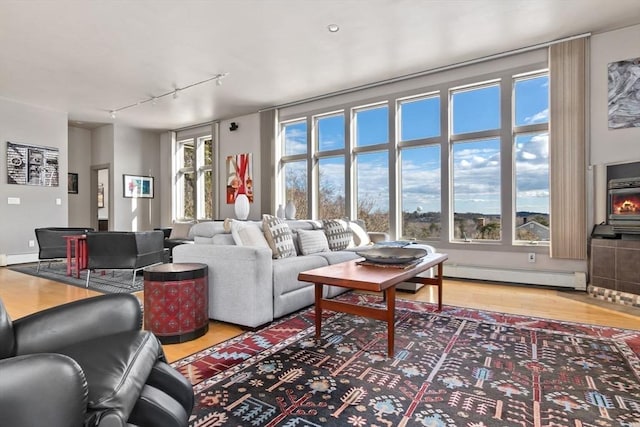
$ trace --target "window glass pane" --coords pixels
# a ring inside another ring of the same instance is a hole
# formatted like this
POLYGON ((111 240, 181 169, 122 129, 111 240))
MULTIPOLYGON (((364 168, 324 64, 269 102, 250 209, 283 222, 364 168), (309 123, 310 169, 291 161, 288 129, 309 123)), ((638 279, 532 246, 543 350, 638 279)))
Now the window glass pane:
POLYGON ((355 145, 360 147, 384 143, 388 143, 388 106, 385 105, 366 109, 356 110, 355 115, 356 128, 355 145))
POLYGON ((416 148, 403 149, 401 153, 402 159, 401 163, 402 183, 401 190, 402 210, 402 238, 429 239, 439 238, 441 227, 441 179, 440 146, 435 145, 416 148))
POLYGON ((339 157, 321 158, 318 163, 319 171, 319 189, 318 193, 319 211, 319 218, 323 219, 340 218, 346 216, 345 201, 345 177, 344 173, 345 169, 344 157, 340 156, 339 157))
POLYGON ((183 151, 183 159, 182 168, 190 168, 194 167, 195 149, 193 140, 189 140, 182 143, 183 151))
POLYGON ((431 97, 400 102, 400 141, 406 141, 425 138, 436 137, 440 135, 440 99, 438 95, 431 97))
POLYGON ((183 219, 195 219, 195 202, 194 198, 195 184, 195 178, 193 173, 185 173, 182 177, 182 197, 183 219))
POLYGON ((453 124, 452 128, 453 134, 458 134, 496 129, 500 128, 500 92, 498 84, 494 85, 476 88, 460 90, 452 92, 451 98, 452 108, 451 112, 453 124))
POLYGON ((213 188, 213 181, 212 179, 213 175, 211 170, 204 170, 201 176, 202 178, 202 187, 200 200, 199 207, 201 218, 206 219, 213 219, 213 200, 212 196, 213 188))
POLYGON ((340 149, 344 148, 345 141, 344 134, 344 114, 338 114, 340 115, 335 115, 317 118, 318 144, 318 150, 323 151, 340 149))
POLYGON ((453 234, 455 239, 468 239, 499 240, 501 236, 501 205, 500 196, 501 192, 500 171, 500 141, 496 138, 466 142, 461 142, 453 144, 453 183, 454 219, 453 234))
POLYGON ((359 154, 356 161, 357 163, 357 218, 365 221, 367 231, 389 232, 389 175, 388 152, 384 151, 372 153, 359 154))
POLYGON ((516 80, 514 87, 515 98, 514 102, 515 110, 515 125, 518 126, 542 123, 548 123, 549 119, 549 98, 548 94, 549 86, 549 77, 546 75, 537 77, 516 80))
POLYGON ((303 154, 307 152, 307 126, 306 121, 301 121, 297 122, 289 123, 283 125, 283 145, 284 143, 283 151, 284 155, 290 155, 303 154))
POLYGON ((515 235, 516 240, 533 241, 549 241, 549 196, 550 192, 549 173, 549 149, 548 132, 540 133, 517 135, 515 139, 515 185, 516 189, 515 204, 516 208, 515 235))
POLYGON ((305 219, 310 218, 307 203, 308 190, 307 175, 307 161, 297 161, 295 162, 288 162, 284 164, 285 190, 285 197, 286 203, 292 200, 296 208, 296 218, 305 219))
POLYGON ((212 140, 208 139, 203 142, 204 150, 202 163, 204 164, 202 165, 212 165, 213 163, 213 147, 212 140))

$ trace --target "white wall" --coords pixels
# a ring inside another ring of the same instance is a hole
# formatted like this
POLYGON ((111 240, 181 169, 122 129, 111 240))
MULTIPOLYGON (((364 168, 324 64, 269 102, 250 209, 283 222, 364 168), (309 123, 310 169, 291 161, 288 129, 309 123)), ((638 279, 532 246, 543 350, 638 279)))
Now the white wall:
POLYGON ((607 72, 609 63, 640 57, 640 24, 622 29, 592 36, 591 40, 590 63, 591 112, 590 117, 590 133, 591 139, 590 162, 592 166, 594 199, 593 216, 593 222, 597 224, 606 219, 606 165, 640 161, 640 128, 608 129, 608 83, 607 72))
POLYGON ((68 226, 67 189, 67 142, 68 138, 67 113, 40 108, 0 98, 0 187, 0 257, 2 262, 12 263, 29 261, 37 259, 38 246, 29 247, 29 240, 35 241, 34 228, 49 226, 68 226), (59 149, 59 186, 53 187, 7 184, 6 152, 6 142, 39 145, 59 149), (20 205, 8 205, 8 197, 19 197, 20 205), (55 203, 59 200, 60 204, 55 203))
POLYGON ((113 225, 111 229, 119 231, 140 231, 151 230, 160 225, 160 200, 163 196, 154 185, 154 198, 123 198, 123 174, 133 175, 150 176, 157 180, 160 175, 160 134, 120 125, 116 125, 114 131, 114 162, 112 170, 111 182, 113 189, 111 203, 113 210, 109 220, 113 225))
POLYGON ((78 194, 68 194, 68 225, 72 227, 87 227, 91 226, 90 206, 90 175, 91 143, 91 131, 89 130, 70 126, 68 129, 68 148, 69 152, 68 156, 69 172, 78 173, 78 194))

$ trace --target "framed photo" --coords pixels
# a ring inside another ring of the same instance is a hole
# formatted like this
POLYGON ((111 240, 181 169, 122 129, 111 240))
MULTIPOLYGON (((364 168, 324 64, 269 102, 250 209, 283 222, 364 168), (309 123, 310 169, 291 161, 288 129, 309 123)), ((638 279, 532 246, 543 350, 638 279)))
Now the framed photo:
POLYGON ((104 208, 104 186, 103 184, 99 184, 98 186, 97 195, 97 207, 100 208, 104 208))
POLYGON ((68 173, 68 194, 78 194, 78 173, 68 173))
POLYGON ((154 198, 154 177, 123 174, 123 196, 126 198, 154 198))

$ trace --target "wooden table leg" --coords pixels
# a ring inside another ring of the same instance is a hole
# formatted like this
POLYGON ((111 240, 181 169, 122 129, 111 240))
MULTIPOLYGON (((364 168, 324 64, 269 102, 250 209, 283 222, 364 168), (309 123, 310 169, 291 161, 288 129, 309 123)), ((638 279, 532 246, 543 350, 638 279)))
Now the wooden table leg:
POLYGON ((66 245, 67 265, 67 270, 66 272, 68 276, 71 276, 72 272, 71 271, 71 264, 73 261, 71 247, 71 239, 66 239, 66 245))
POLYGON ((395 286, 391 286, 385 290, 387 313, 388 346, 388 357, 393 359, 394 353, 395 325, 395 286))
POLYGON ((316 340, 319 340, 321 335, 322 309, 323 283, 316 283, 315 286, 315 336, 316 340))
POLYGON ((442 294, 443 288, 442 290, 443 284, 443 264, 441 261, 438 265, 437 272, 437 277, 438 299, 438 311, 442 311, 442 294))

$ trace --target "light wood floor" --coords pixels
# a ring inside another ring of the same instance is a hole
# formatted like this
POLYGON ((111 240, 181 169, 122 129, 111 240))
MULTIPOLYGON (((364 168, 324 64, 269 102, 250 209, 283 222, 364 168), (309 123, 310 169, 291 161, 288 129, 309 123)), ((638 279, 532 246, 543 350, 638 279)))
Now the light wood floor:
MULTIPOLYGON (((563 292, 550 289, 541 289, 533 287, 485 283, 455 280, 445 280, 443 295, 443 304, 458 306, 577 322, 634 329, 640 330, 640 309, 627 309, 623 313, 616 304, 599 303, 582 292, 563 292)), ((0 266, 0 296, 11 317, 15 319, 43 309, 71 301, 98 295, 100 293, 19 273, 0 266)), ((184 343, 164 346, 167 357, 171 362, 242 333, 244 330, 237 326, 211 321, 208 333, 198 339, 184 343)), ((425 287, 416 293, 397 292, 397 297, 435 303, 437 295, 434 287, 425 287)), ((142 301, 143 295, 140 291, 137 295, 142 301)))

